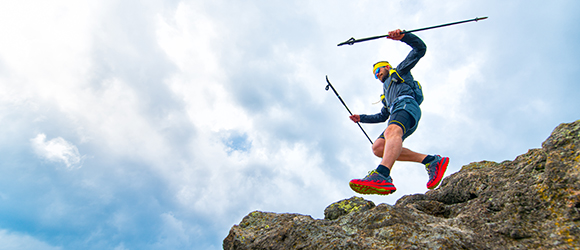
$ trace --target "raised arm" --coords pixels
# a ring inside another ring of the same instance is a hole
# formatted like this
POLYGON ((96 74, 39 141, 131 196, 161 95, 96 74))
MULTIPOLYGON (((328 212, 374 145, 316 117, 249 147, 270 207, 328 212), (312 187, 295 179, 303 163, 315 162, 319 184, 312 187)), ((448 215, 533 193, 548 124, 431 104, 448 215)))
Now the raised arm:
MULTIPOLYGON (((402 75, 408 73, 426 53, 426 46, 424 42, 418 37, 412 33, 408 33, 400 34, 400 30, 393 31, 393 40, 399 40, 409 45, 412 49, 404 60, 396 67, 398 72, 402 75)), ((389 36, 392 35, 390 31, 389 36)))

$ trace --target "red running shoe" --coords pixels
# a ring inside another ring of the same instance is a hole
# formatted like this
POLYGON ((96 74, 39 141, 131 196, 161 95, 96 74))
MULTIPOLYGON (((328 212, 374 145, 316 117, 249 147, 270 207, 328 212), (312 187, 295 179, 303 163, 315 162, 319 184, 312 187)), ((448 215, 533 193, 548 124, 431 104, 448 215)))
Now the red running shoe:
POLYGON ((358 193, 363 194, 371 194, 386 195, 396 192, 396 187, 392 183, 392 179, 390 176, 386 177, 375 170, 371 170, 365 178, 361 179, 354 179, 349 182, 351 189, 358 193))
POLYGON ((437 187, 440 183, 442 179, 447 168, 449 162, 449 158, 447 157, 442 157, 438 155, 436 155, 434 160, 429 163, 428 162, 425 166, 429 176, 429 180, 427 183, 427 188, 429 189, 433 189, 437 187))

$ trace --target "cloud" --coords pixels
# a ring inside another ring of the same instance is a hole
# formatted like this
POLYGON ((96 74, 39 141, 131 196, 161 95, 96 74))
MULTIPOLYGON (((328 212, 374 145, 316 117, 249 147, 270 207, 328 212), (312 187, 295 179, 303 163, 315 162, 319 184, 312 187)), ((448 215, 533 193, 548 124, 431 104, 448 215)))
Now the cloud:
MULTIPOLYGON (((110 1, 86 2, 58 0, 54 3, 30 0, 1 2, 0 14, 0 80, 0 122, 7 133, 0 134, 0 153, 4 174, 0 178, 0 212, 14 219, 3 227, 41 238, 52 245, 83 249, 218 248, 230 227, 250 211, 299 212, 321 218, 326 204, 355 194, 348 188, 349 179, 362 177, 380 161, 371 152, 369 143, 333 93, 324 91, 326 74, 354 113, 377 113, 381 105, 371 105, 383 90, 368 69, 376 61, 386 59, 397 65, 410 49, 404 44, 383 39, 340 48, 335 45, 353 36, 359 38, 386 33, 391 28, 412 29, 489 14, 490 20, 422 32, 418 35, 427 43, 428 53, 412 72, 426 90, 420 129, 405 142, 405 146, 421 152, 451 155, 450 175, 464 164, 479 159, 504 160, 540 143, 556 124, 577 117, 578 96, 576 49, 578 15, 561 3, 542 6, 552 18, 542 20, 540 30, 519 20, 535 20, 535 6, 526 1, 484 3, 409 1, 280 2, 248 1, 110 1), (536 76, 543 65, 559 73, 536 76), (64 166, 70 172, 42 166, 47 162, 64 166), (539 36, 549 27, 559 27, 549 36, 539 36)), ((393 203, 403 195, 426 191, 427 174, 419 163, 397 163, 393 171, 397 193, 386 197, 366 196, 376 203, 393 203)), ((384 125, 362 124, 372 140, 384 129, 384 125)))
POLYGON ((40 157, 44 159, 52 162, 61 163, 65 165, 67 169, 72 169, 81 168, 83 161, 85 157, 80 155, 77 147, 73 144, 60 137, 55 138, 48 141, 46 141, 46 135, 41 133, 34 138, 30 140, 35 153, 40 157))
POLYGON ((0 230, 0 250, 58 250, 63 248, 52 246, 42 241, 28 235, 10 232, 6 230, 0 230))

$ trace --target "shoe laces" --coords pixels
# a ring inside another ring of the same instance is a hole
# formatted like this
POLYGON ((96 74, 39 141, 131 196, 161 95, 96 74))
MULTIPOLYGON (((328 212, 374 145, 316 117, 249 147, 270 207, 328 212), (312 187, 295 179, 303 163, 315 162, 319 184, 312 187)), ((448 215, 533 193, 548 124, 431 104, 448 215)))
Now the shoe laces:
POLYGON ((435 174, 436 170, 436 165, 433 167, 430 166, 433 164, 437 164, 433 162, 429 163, 428 162, 425 166, 426 169, 430 178, 435 174))
POLYGON ((377 172, 375 168, 374 170, 368 171, 368 173, 366 177, 368 177, 376 173, 379 174, 378 171, 377 172))

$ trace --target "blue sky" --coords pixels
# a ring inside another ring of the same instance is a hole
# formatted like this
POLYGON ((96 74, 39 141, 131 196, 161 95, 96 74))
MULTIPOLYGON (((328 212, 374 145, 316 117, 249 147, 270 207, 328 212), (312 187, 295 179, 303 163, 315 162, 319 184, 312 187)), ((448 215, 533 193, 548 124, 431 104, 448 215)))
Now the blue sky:
MULTIPOLYGON (((230 228, 253 210, 300 213, 322 218, 324 209, 329 203, 357 195, 348 188, 348 180, 363 177, 381 161, 371 153, 370 144, 331 91, 324 91, 326 74, 353 112, 372 114, 381 110, 375 103, 383 89, 371 74, 372 63, 385 59, 397 65, 410 50, 405 44, 385 39, 340 47, 335 46, 351 37, 359 38, 384 34, 396 28, 411 29, 485 16, 488 20, 416 33, 428 46, 427 54, 411 72, 424 85, 423 115, 418 129, 403 145, 423 153, 450 156, 449 176, 470 162, 511 160, 531 148, 538 148, 558 124, 580 119, 580 88, 577 82, 580 37, 577 1, 229 1, 69 1, 7 0, 0 3, 0 142, 0 249, 219 249, 230 228)), ((391 196, 364 196, 373 202, 394 204, 403 195, 426 192, 427 173, 420 164, 396 163, 391 173, 398 190, 391 196)), ((384 129, 384 125, 362 125, 373 140, 384 129)))

